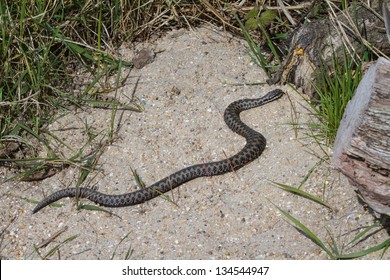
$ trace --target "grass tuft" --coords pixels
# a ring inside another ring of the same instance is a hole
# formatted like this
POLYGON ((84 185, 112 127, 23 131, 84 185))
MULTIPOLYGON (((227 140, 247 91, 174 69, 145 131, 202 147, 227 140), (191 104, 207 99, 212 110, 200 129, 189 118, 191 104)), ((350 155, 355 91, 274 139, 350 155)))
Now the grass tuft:
MULTIPOLYGON (((390 237, 381 243, 364 250, 358 252, 346 254, 339 250, 336 240, 332 235, 328 232, 331 242, 325 242, 301 222, 299 220, 271 202, 291 223, 302 233, 311 240, 323 250, 328 255, 330 259, 353 259, 360 258, 369 254, 382 250, 382 257, 390 246, 390 237)), ((374 227, 370 225, 367 229, 356 235, 351 242, 347 243, 350 244, 357 240, 367 236, 367 233, 374 227)), ((377 226, 376 224, 373 226, 377 226)))
POLYGON ((346 49, 343 47, 342 57, 338 57, 333 51, 331 65, 327 66, 324 62, 316 72, 316 83, 313 84, 317 98, 313 100, 305 99, 313 111, 313 115, 319 120, 319 124, 311 124, 311 129, 318 132, 312 136, 324 139, 328 146, 332 145, 336 137, 337 131, 347 105, 352 98, 362 78, 362 62, 356 63, 354 58, 347 54, 346 49))

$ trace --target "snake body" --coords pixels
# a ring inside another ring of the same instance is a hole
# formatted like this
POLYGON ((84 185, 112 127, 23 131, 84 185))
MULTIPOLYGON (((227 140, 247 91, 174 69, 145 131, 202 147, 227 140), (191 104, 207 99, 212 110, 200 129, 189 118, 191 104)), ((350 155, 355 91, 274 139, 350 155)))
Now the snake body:
POLYGON ((99 205, 107 207, 123 207, 135 205, 143 203, 171 190, 189 181, 199 177, 220 175, 240 169, 245 165, 259 157, 266 147, 266 141, 265 137, 242 122, 239 116, 240 112, 266 104, 280 98, 283 94, 283 90, 276 89, 269 92, 262 97, 254 99, 244 99, 233 102, 226 109, 224 113, 224 120, 228 127, 234 132, 242 136, 246 139, 246 144, 241 151, 229 158, 219 161, 193 165, 180 170, 157 182, 146 188, 141 189, 128 193, 116 195, 105 194, 92 189, 83 187, 63 189, 53 193, 45 198, 32 210, 34 214, 51 203, 65 197, 71 197, 86 198, 94 202, 99 205))

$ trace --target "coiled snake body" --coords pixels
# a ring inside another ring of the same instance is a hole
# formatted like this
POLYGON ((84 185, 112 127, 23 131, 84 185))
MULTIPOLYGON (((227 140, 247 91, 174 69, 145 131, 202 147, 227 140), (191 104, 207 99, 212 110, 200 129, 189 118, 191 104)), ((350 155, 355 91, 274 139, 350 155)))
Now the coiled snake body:
POLYGON ((146 188, 132 192, 123 194, 115 195, 104 194, 92 189, 83 187, 62 189, 46 197, 32 210, 34 214, 51 203, 65 197, 71 197, 86 198, 102 206, 111 207, 123 207, 141 204, 175 188, 182 184, 199 177, 220 175, 237 170, 260 156, 266 146, 266 140, 263 135, 249 127, 241 121, 239 116, 240 112, 269 103, 279 98, 283 95, 283 91, 279 89, 271 91, 261 98, 251 99, 244 99, 233 102, 226 109, 224 113, 224 119, 228 127, 234 132, 244 137, 247 143, 241 151, 227 159, 219 161, 190 166, 176 172, 146 188))

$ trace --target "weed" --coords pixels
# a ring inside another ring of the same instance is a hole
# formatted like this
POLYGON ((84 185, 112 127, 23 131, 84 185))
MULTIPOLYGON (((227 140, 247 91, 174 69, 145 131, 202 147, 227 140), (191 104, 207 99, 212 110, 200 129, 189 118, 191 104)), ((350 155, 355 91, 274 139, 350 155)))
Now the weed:
POLYGON ((254 63, 263 69, 269 78, 271 77, 271 73, 275 71, 281 64, 281 59, 278 51, 269 33, 266 28, 271 22, 275 20, 276 14, 274 11, 268 10, 265 11, 259 15, 259 9, 256 7, 249 11, 246 16, 246 21, 244 25, 239 18, 235 13, 235 17, 240 26, 244 37, 247 42, 251 52, 249 55, 254 63), (251 35, 249 31, 258 28, 262 31, 261 32, 266 39, 267 45, 272 54, 276 61, 275 64, 269 63, 267 57, 264 53, 264 51, 260 44, 257 44, 251 35))

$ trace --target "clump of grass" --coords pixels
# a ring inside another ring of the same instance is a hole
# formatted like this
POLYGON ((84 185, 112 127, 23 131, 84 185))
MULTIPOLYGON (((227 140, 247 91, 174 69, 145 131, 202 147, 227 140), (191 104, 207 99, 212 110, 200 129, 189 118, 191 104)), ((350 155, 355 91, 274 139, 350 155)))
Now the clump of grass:
POLYGON ((382 251, 381 256, 383 256, 390 246, 390 237, 381 243, 364 250, 359 251, 354 253, 348 253, 346 254, 342 251, 345 249, 350 249, 358 243, 361 242, 366 238, 373 234, 372 230, 377 229, 381 227, 377 222, 372 225, 367 227, 362 231, 357 234, 352 240, 345 245, 341 244, 341 248, 337 243, 335 238, 328 232, 331 241, 329 242, 324 241, 313 232, 301 222, 296 218, 276 205, 274 205, 289 221, 301 231, 312 241, 317 245, 323 250, 324 250, 330 259, 353 259, 360 258, 367 255, 378 251, 382 251))
MULTIPOLYGON (((120 2, 116 1, 113 5, 103 1, 97 5, 92 1, 70 2, 47 1, 41 2, 0 0, 0 125, 0 164, 23 169, 25 171, 15 178, 26 180, 40 180, 49 175, 49 169, 61 169, 71 165, 83 167, 91 154, 84 155, 86 149, 82 148, 68 158, 63 158, 62 153, 57 147, 62 144, 71 150, 73 149, 49 131, 47 126, 55 120, 57 112, 61 109, 63 115, 75 108, 83 108, 91 106, 101 106, 112 110, 111 126, 107 134, 108 141, 100 140, 107 145, 114 139, 116 110, 142 111, 141 107, 132 101, 128 104, 123 104, 118 101, 116 94, 117 89, 125 82, 119 74, 115 86, 108 85, 105 81, 109 76, 121 72, 123 67, 132 67, 131 63, 116 58, 114 47, 120 43, 119 37, 125 37, 123 29, 118 28, 124 20, 123 14, 118 14, 120 2), (74 91, 72 81, 76 71, 87 72, 94 77, 82 91, 74 91), (115 97, 109 101, 101 101, 100 94, 108 91, 115 91, 115 97)), ((132 32, 138 27, 134 24, 125 32, 132 32)), ((137 13, 139 9, 133 8, 132 12, 137 13)), ((99 151, 87 151, 93 154, 99 151)))
MULTIPOLYGON (((0 122, 0 141, 3 147, 5 142, 14 141, 28 143, 25 139, 27 135, 35 138, 39 143, 44 144, 44 139, 40 136, 43 128, 52 121, 53 113, 61 109, 70 109, 72 105, 83 106, 83 100, 72 92, 71 82, 75 69, 69 66, 77 60, 90 71, 95 74, 100 71, 92 71, 92 69, 100 69, 103 62, 109 70, 117 67, 119 60, 103 52, 100 44, 103 40, 102 28, 103 24, 101 10, 94 11, 88 19, 84 17, 90 12, 87 4, 83 7, 77 6, 81 3, 68 2, 63 5, 56 1, 41 2, 19 1, 8 1, 0 0, 0 16, 1 20, 0 29, 1 35, 0 46, 1 56, 0 79, 0 105, 1 109, 0 122), (72 28, 81 22, 88 26, 90 32, 93 25, 89 20, 95 16, 96 30, 87 34, 80 34, 81 31, 73 32, 72 28), (78 43, 72 40, 78 36, 82 38, 78 43), (85 16, 81 16, 80 8, 84 8, 85 16), (80 21, 83 17, 86 22, 80 21), (94 45, 88 45, 95 41, 94 45)), ((35 156, 34 150, 30 149, 30 156, 35 156)), ((102 76, 103 70, 96 76, 102 76)), ((110 73, 106 69, 105 74, 110 73)), ((94 80, 93 85, 98 82, 94 80)))
MULTIPOLYGON (((328 146, 332 146, 334 141, 347 104, 352 97, 362 78, 362 66, 364 62, 373 61, 377 56, 387 56, 374 46, 376 45, 368 41, 364 32, 360 32, 361 28, 358 10, 359 6, 361 6, 368 10, 372 8, 361 1, 354 1, 350 3, 342 0, 340 4, 330 0, 326 0, 323 4, 327 6, 329 20, 334 23, 334 28, 337 29, 340 35, 339 39, 343 45, 337 50, 332 50, 332 54, 330 61, 323 61, 316 71, 316 80, 313 84, 316 99, 308 101, 312 110, 320 123, 315 125, 309 125, 313 132, 312 136, 316 141, 323 140, 328 146), (358 44, 351 43, 350 30, 355 30, 354 39, 358 44)), ((377 13, 373 9, 371 13, 377 13)))
MULTIPOLYGON (((353 259, 360 258, 378 251, 382 251, 381 256, 382 258, 390 246, 390 237, 380 243, 363 250, 352 253, 344 253, 351 251, 359 243, 363 242, 371 236, 386 228, 386 225, 381 225, 381 221, 377 220, 371 225, 356 230, 357 234, 348 242, 342 242, 335 240, 337 239, 331 232, 329 228, 325 227, 329 241, 325 241, 309 228, 297 217, 295 217, 288 212, 279 207, 272 202, 271 202, 290 222, 298 231, 318 246, 327 254, 330 259, 353 259)), ((302 190, 305 183, 317 167, 325 161, 321 160, 311 168, 297 187, 287 185, 275 182, 271 182, 278 187, 286 191, 303 198, 308 199, 327 208, 331 211, 334 211, 333 207, 323 199, 319 197, 317 197, 302 190)), ((324 183, 323 192, 326 191, 326 183, 324 183)), ((321 196, 325 196, 324 192, 321 196)))
POLYGON ((312 110, 314 116, 320 121, 309 125, 313 133, 313 137, 325 140, 326 145, 331 146, 335 140, 338 128, 341 121, 348 102, 351 100, 362 78, 362 61, 357 62, 354 58, 348 54, 344 47, 340 58, 334 51, 332 54, 331 64, 327 65, 324 61, 316 72, 316 81, 313 85, 315 92, 315 98, 311 100, 306 99, 312 110))

